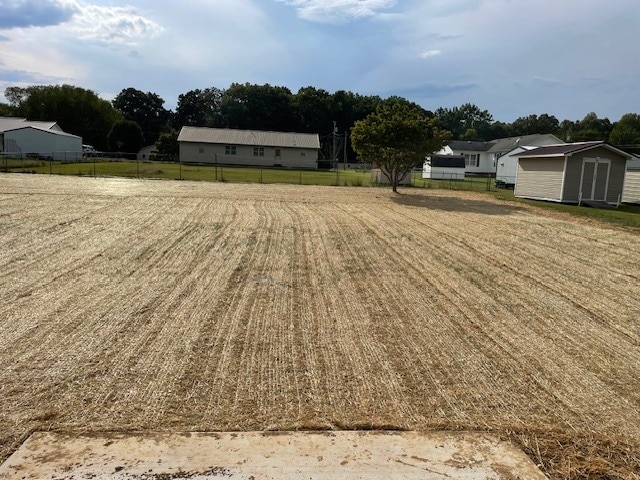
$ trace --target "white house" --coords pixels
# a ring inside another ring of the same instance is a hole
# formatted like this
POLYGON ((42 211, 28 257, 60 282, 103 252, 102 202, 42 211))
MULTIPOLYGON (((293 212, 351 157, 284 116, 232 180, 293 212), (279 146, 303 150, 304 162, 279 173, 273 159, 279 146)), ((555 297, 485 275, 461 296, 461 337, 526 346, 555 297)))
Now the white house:
POLYGON ((235 165, 276 166, 295 168, 316 168, 320 149, 319 134, 225 129, 184 126, 181 130, 178 137, 180 158, 181 162, 190 163, 235 165))
POLYGON ((63 132, 56 122, 50 122, 30 121, 24 118, 12 117, 0 117, 0 151, 6 155, 21 158, 31 155, 52 158, 58 160, 73 160, 82 158, 82 137, 63 132))
POLYGON ((465 174, 470 175, 479 175, 496 174, 497 160, 505 154, 517 147, 522 146, 543 146, 563 143, 562 140, 551 134, 535 134, 530 135, 502 138, 486 142, 456 140, 451 142, 436 154, 441 155, 454 155, 463 156, 465 160, 465 174))

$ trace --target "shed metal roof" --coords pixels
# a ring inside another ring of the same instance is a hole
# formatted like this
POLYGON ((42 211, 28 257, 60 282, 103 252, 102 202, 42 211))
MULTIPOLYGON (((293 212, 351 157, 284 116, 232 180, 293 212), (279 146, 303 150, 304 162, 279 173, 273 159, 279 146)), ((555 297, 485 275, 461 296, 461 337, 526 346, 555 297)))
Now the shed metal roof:
POLYGON ((79 136, 64 132, 60 130, 41 128, 36 126, 30 125, 24 125, 19 127, 5 130, 4 133, 14 131, 25 130, 27 129, 39 131, 44 133, 56 135, 61 136, 77 138, 82 138, 79 136))
POLYGON ((593 141, 589 142, 579 142, 538 147, 531 150, 513 155, 519 158, 544 157, 559 157, 570 156, 576 153, 587 151, 594 148, 602 147, 631 159, 631 155, 602 141, 593 141))
POLYGON ((0 133, 3 132, 20 128, 30 126, 45 130, 54 130, 61 131, 60 127, 58 126, 56 122, 48 121, 31 121, 21 117, 0 117, 0 133))
POLYGON ((265 146, 273 147, 319 149, 320 147, 319 134, 246 130, 197 127, 183 126, 178 137, 178 142, 213 143, 217 144, 234 145, 265 146))

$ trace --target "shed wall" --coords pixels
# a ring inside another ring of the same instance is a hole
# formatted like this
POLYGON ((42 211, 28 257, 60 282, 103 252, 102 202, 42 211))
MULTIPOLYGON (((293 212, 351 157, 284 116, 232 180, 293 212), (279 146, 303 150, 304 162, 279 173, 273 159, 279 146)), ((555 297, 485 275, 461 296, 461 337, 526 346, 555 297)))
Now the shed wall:
POLYGON ((8 131, 4 133, 4 142, 7 153, 28 154, 38 154, 44 156, 51 157, 58 160, 82 158, 82 140, 80 137, 68 135, 60 135, 40 130, 28 128, 23 129, 8 131))
POLYGON ((236 155, 226 155, 225 150, 225 145, 219 144, 180 142, 180 160, 184 162, 235 165, 260 166, 271 166, 278 165, 286 167, 317 169, 318 151, 313 149, 262 147, 265 155, 261 156, 254 155, 254 146, 235 145, 236 155), (280 156, 276 158, 276 150, 280 150, 280 156))
POLYGON ((628 203, 640 203, 640 170, 627 170, 625 180, 623 197, 622 201, 628 203))
POLYGON ((527 158, 525 159, 519 159, 517 170, 517 179, 514 194, 517 197, 521 197, 561 201, 562 182, 564 166, 564 158, 527 158))

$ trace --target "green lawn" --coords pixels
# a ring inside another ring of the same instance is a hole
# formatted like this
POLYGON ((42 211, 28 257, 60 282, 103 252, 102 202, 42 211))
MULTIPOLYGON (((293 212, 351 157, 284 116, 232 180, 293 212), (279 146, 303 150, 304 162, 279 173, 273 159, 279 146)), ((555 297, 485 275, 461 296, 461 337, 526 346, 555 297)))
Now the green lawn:
MULTIPOLYGON (((64 163, 35 160, 5 160, 0 163, 0 169, 4 171, 34 173, 92 176, 111 176, 141 178, 176 179, 199 181, 218 181, 238 183, 268 183, 340 186, 372 186, 370 172, 362 170, 334 170, 330 171, 218 166, 182 165, 175 163, 142 162, 130 161, 109 161, 88 159, 84 163, 64 163)), ((500 200, 520 202, 548 209, 602 221, 629 228, 640 230, 640 205, 622 205, 615 209, 602 209, 515 198, 511 189, 496 189, 493 179, 471 177, 464 180, 437 180, 421 179, 421 172, 414 172, 412 180, 413 187, 484 192, 500 200)))

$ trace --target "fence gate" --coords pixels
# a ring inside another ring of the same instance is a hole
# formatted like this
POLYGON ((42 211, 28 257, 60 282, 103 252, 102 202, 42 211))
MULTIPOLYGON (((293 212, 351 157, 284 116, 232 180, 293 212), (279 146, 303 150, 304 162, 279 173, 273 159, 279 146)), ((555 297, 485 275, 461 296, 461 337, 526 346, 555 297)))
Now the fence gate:
POLYGON ((581 185, 579 202, 586 201, 606 201, 611 160, 606 160, 598 158, 584 158, 582 168, 581 185))

